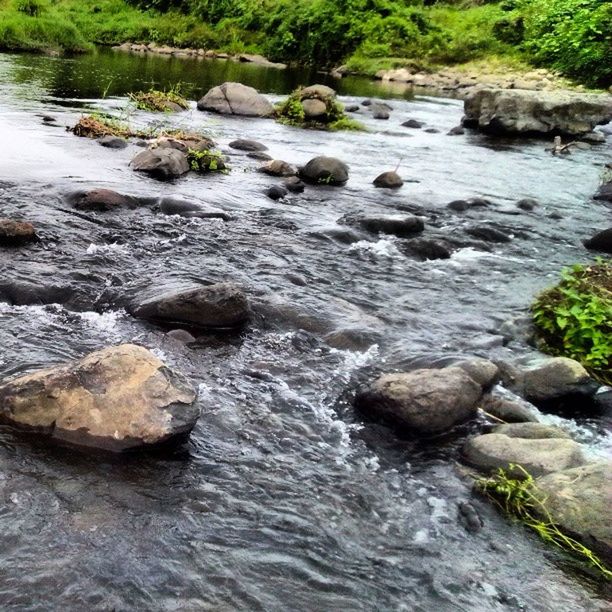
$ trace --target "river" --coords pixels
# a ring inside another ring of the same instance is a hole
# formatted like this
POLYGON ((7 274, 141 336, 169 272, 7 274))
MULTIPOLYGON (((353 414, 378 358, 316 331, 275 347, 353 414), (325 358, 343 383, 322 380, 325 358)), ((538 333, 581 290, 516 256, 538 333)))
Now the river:
MULTIPOLYGON (((610 153, 609 144, 557 158, 544 151, 548 142, 493 139, 473 133, 446 135, 462 119, 461 101, 389 90, 359 78, 325 82, 337 88, 344 103, 359 103, 367 96, 390 98, 391 119, 380 122, 361 112, 369 132, 333 133, 300 130, 265 120, 220 117, 196 111, 161 117, 127 108, 127 92, 179 83, 193 101, 224 80, 237 80, 256 87, 275 100, 298 85, 324 80, 324 76, 239 64, 103 52, 74 58, 0 54, 0 199, 2 216, 28 218, 38 229, 41 241, 27 248, 0 251, 0 377, 72 359, 112 343, 135 342, 148 347, 197 385, 202 416, 186 447, 171 455, 116 459, 49 447, 0 428, 0 604, 3 610, 113 610, 412 611, 600 610, 604 605, 596 588, 564 557, 497 513, 485 500, 471 498, 468 480, 457 466, 465 434, 483 428, 478 421, 435 443, 408 439, 355 413, 350 402, 357 385, 378 373, 470 354, 513 361, 535 352, 521 341, 505 342, 499 332, 502 323, 525 313, 536 292, 555 282, 561 267, 592 259, 580 241, 605 226, 610 209, 591 201, 610 153), (145 126, 161 121, 178 128, 206 130, 230 156, 230 174, 185 177, 174 183, 160 183, 134 173, 127 165, 139 148, 112 151, 64 130, 92 108, 145 126), (233 334, 203 333, 189 348, 113 305, 107 295, 197 281, 233 280, 246 288, 256 314, 248 329, 233 334), (256 172, 258 162, 226 147, 234 138, 251 138, 267 144, 273 157, 301 165, 316 155, 334 155, 350 164, 350 180, 345 188, 318 187, 273 203, 263 191, 276 180, 256 172), (427 234, 467 241, 449 260, 420 262, 403 254, 397 237, 354 236, 336 221, 347 213, 383 214, 412 211, 426 218, 427 234), (231 221, 164 216, 147 207, 107 214, 75 214, 63 197, 72 190, 98 187, 141 196, 171 195, 220 207, 231 215, 231 221), (514 236, 507 244, 469 242, 464 231, 470 223, 492 223, 514 236), (482 531, 470 535, 458 520, 457 503, 470 499, 485 521, 482 531), (397 165, 406 185, 392 193, 372 187, 374 176, 397 165), (448 201, 471 197, 488 198, 494 205, 460 214, 445 208, 448 201), (531 213, 515 208, 520 198, 534 198, 541 204, 531 213), (434 133, 400 127, 408 117, 424 122, 434 133), (56 124, 44 124, 42 115, 55 116, 56 124)), ((610 446, 598 420, 563 421, 597 453, 610 446)))

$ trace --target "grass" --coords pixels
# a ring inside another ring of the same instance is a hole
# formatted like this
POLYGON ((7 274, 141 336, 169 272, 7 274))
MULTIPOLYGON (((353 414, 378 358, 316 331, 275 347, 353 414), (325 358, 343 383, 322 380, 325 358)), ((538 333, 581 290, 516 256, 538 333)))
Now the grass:
POLYGON ((189 103, 180 93, 180 84, 167 91, 161 91, 153 89, 146 92, 129 93, 129 97, 135 104, 138 109, 153 112, 170 112, 182 109, 182 110, 189 109, 189 103))
POLYGON ((99 115, 88 115, 80 118, 76 125, 71 130, 76 136, 91 138, 98 138, 106 136, 114 136, 123 138, 127 138, 139 135, 132 131, 127 123, 119 120, 99 115))
POLYGON ((492 500, 506 515, 514 517, 529 528, 537 533, 544 541, 557 547, 573 555, 597 571, 607 580, 612 579, 612 572, 594 552, 573 538, 564 533, 553 520, 545 505, 545 501, 541 500, 536 493, 536 488, 533 477, 520 465, 510 464, 507 470, 500 468, 491 477, 478 479, 475 484, 476 490, 484 494, 492 500), (521 477, 513 477, 510 473, 518 473, 521 477))
POLYGON ((553 355, 570 357, 581 363, 593 378, 605 384, 612 385, 612 262, 601 259, 591 265, 576 265, 563 271, 559 283, 538 296, 531 308, 537 335, 538 346, 542 351, 553 355))

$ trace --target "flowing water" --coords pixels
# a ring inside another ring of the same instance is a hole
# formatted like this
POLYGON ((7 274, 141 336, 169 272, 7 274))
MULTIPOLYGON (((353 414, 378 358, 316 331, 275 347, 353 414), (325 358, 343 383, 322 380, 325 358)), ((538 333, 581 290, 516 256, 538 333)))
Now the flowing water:
MULTIPOLYGON (((545 141, 491 140, 479 134, 445 135, 463 116, 460 101, 389 91, 356 79, 335 83, 345 103, 359 103, 364 96, 393 97, 391 119, 379 122, 360 112, 369 133, 303 131, 264 120, 219 117, 196 111, 161 117, 126 109, 128 91, 180 82, 193 100, 224 80, 239 80, 276 97, 324 77, 230 63, 133 56, 105 52, 77 59, 0 55, 0 203, 2 216, 27 218, 37 226, 42 241, 30 247, 0 252, 0 375, 4 377, 73 358, 110 344, 133 341, 148 347, 197 385, 202 415, 187 446, 176 454, 117 460, 47 446, 0 428, 0 605, 3 610, 264 610, 268 611, 439 610, 600 610, 604 605, 596 588, 563 557, 471 495, 469 481, 458 466, 464 436, 483 427, 479 421, 436 443, 408 439, 355 413, 350 403, 356 386, 378 373, 470 354, 509 360, 526 358, 534 351, 520 341, 506 342, 498 331, 504 322, 525 312, 535 293, 553 282, 562 266, 591 259, 579 241, 609 224, 609 209, 591 200, 611 150, 607 144, 561 158, 545 153, 545 141), (64 130, 90 109, 112 113, 142 126, 155 122, 208 131, 231 157, 228 175, 188 176, 168 185, 137 175, 127 165, 139 148, 112 151, 64 130), (154 325, 132 319, 109 296, 128 295, 137 290, 232 279, 246 288, 255 312, 251 326, 236 334, 199 334, 196 345, 185 346, 154 325), (256 172, 257 162, 226 147, 237 137, 263 141, 275 158, 301 164, 317 154, 335 155, 351 165, 346 188, 317 187, 274 203, 262 192, 276 180, 256 172), (399 238, 354 235, 336 221, 349 212, 386 213, 415 212, 426 218, 426 236, 444 236, 465 243, 449 260, 419 262, 403 254, 399 238), (224 209, 232 220, 165 217, 152 206, 112 213, 75 213, 63 198, 73 190, 100 187, 145 197, 171 195, 224 209), (514 237, 510 243, 487 245, 468 239, 464 227, 475 222, 496 224, 514 237), (470 499, 485 521, 482 531, 470 535, 458 519, 457 504, 470 499), (393 194, 372 187, 373 177, 398 165, 407 184, 393 194), (444 206, 451 200, 478 196, 492 200, 491 207, 455 214, 444 206), (440 131, 406 130, 399 124, 412 117, 440 131), (515 202, 530 196, 541 203, 533 212, 518 211, 515 202), (55 126, 42 123, 43 114, 57 118, 55 126)), ((610 448, 599 421, 562 421, 597 454, 610 448)))

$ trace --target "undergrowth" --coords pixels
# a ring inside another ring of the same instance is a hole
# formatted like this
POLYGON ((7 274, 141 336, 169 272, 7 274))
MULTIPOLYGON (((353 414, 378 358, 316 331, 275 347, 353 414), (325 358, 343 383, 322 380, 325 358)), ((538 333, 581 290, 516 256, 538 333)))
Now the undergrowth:
POLYGON ((92 115, 82 116, 77 123, 71 130, 77 136, 92 138, 98 138, 106 136, 114 136, 123 138, 127 138, 135 136, 142 136, 141 132, 133 132, 128 123, 120 120, 101 115, 92 115))
POLYGON ((601 259, 591 265, 576 265, 561 272, 561 280, 557 285, 545 291, 537 297, 531 308, 533 319, 537 332, 538 347, 544 352, 558 356, 565 356, 580 362, 594 378, 605 384, 612 384, 612 263, 601 259))
POLYGON ((533 477, 520 465, 510 464, 507 469, 500 468, 491 477, 478 479, 475 484, 476 490, 487 496, 507 515, 515 518, 534 531, 545 541, 577 557, 599 572, 602 576, 608 580, 612 579, 612 572, 594 552, 573 538, 565 534, 552 519, 545 505, 545 500, 540 499, 536 493, 536 488, 533 477), (518 477, 512 475, 517 473, 518 477))
POLYGON ((153 112, 171 112, 180 109, 184 110, 189 108, 189 102, 181 95, 180 84, 166 91, 151 89, 145 92, 142 91, 128 94, 129 97, 138 109, 153 112))
POLYGON ((229 170, 225 163, 223 155, 219 151, 207 150, 200 151, 192 149, 189 149, 187 156, 191 170, 201 173, 218 172, 227 173, 229 170))

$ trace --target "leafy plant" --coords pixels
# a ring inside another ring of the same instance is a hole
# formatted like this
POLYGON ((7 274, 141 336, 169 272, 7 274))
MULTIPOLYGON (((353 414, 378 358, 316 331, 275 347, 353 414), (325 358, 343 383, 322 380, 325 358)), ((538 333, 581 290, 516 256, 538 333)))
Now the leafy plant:
POLYGON ((539 347, 545 352, 555 355, 566 356, 581 362, 594 378, 608 384, 612 384, 612 265, 603 259, 592 265, 576 265, 563 271, 561 282, 541 294, 531 307, 534 323, 537 330, 539 347))
POLYGON ((189 164, 192 170, 200 173, 219 172, 226 173, 228 169, 222 154, 218 151, 208 150, 199 151, 193 149, 189 149, 187 156, 189 164))
POLYGON ((595 553, 573 538, 565 534, 553 520, 545 504, 538 494, 533 478, 522 466, 515 464, 510 464, 507 469, 499 468, 491 477, 478 479, 475 484, 476 490, 487 496, 506 514, 516 518, 525 525, 536 532, 543 540, 579 558, 598 571, 608 580, 612 578, 612 573, 595 553))

